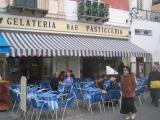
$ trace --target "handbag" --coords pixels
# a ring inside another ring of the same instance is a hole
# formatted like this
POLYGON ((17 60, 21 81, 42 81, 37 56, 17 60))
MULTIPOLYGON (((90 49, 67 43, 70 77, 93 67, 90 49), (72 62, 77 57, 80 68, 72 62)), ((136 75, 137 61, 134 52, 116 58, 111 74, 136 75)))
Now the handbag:
POLYGON ((150 86, 150 88, 156 89, 159 88, 160 90, 160 80, 153 80, 155 81, 151 81, 150 86))

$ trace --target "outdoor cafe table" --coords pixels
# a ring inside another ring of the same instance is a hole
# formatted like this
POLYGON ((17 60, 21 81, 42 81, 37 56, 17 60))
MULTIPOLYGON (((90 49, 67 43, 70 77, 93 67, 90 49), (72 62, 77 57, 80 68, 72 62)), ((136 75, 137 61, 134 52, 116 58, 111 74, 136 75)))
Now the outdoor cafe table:
POLYGON ((56 94, 46 93, 40 93, 42 94, 34 95, 32 93, 31 97, 30 94, 28 98, 32 99, 30 98, 37 100, 37 104, 39 99, 39 101, 43 101, 49 108, 53 110, 58 109, 58 96, 56 94))

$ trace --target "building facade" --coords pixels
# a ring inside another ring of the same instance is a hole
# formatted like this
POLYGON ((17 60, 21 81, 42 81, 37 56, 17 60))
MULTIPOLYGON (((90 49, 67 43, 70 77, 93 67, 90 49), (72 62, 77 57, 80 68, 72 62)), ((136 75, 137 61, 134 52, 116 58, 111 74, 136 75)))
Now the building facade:
MULTIPOLYGON (((0 12, 0 29, 2 37, 4 38, 10 47, 10 51, 6 54, 7 58, 7 66, 6 70, 8 79, 12 81, 19 79, 23 71, 31 82, 34 80, 48 79, 56 72, 60 73, 61 71, 72 70, 77 77, 80 77, 96 79, 106 73, 106 67, 107 65, 117 69, 119 62, 122 61, 127 65, 132 67, 133 72, 140 72, 135 70, 137 66, 135 59, 150 60, 152 55, 129 41, 129 6, 129 2, 125 0, 117 2, 113 2, 113 0, 95 1, 89 1, 83 0, 79 1, 63 0, 1 0, 0 12)), ((147 74, 143 71, 144 74, 147 74)))
POLYGON ((152 54, 152 59, 153 63, 155 63, 159 64, 160 60, 160 48, 159 50, 160 44, 160 35, 159 31, 160 23, 160 17, 159 8, 159 4, 154 4, 154 1, 150 0, 144 1, 146 0, 134 0, 136 1, 131 0, 130 3, 130 9, 131 21, 130 19, 131 24, 130 31, 131 29, 131 34, 130 38, 133 43, 148 51, 152 54))

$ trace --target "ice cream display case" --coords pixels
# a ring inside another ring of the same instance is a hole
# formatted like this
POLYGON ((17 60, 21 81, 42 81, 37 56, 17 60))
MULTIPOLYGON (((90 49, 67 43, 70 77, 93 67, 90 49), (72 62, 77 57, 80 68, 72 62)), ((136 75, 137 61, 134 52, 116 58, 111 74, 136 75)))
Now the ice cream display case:
POLYGON ((9 108, 9 81, 4 80, 0 80, 0 111, 3 110, 8 110, 9 108))

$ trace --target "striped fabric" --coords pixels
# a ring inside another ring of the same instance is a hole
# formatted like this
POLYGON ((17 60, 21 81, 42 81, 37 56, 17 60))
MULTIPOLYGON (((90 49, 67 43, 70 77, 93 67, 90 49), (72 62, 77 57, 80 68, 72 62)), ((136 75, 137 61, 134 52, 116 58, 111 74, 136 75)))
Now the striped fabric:
POLYGON ((99 37, 77 36, 79 35, 68 35, 40 33, 32 33, 26 32, 28 33, 22 32, 1 32, 1 33, 11 47, 8 56, 16 57, 17 56, 21 57, 22 56, 42 56, 46 57, 55 56, 85 56, 83 57, 90 56, 97 56, 112 57, 116 57, 120 56, 125 57, 132 57, 130 56, 139 57, 151 57, 151 54, 134 45, 134 44, 126 40, 120 39, 121 40, 115 39, 117 40, 114 39, 99 37))

